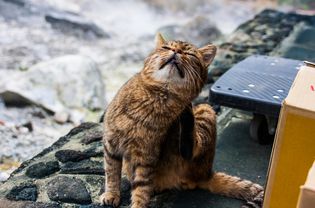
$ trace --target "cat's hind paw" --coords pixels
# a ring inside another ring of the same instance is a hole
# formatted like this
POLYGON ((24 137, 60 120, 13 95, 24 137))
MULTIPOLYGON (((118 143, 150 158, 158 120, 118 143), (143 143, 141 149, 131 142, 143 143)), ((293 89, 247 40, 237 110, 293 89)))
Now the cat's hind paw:
POLYGON ((120 203, 120 193, 116 192, 104 192, 100 197, 100 201, 102 205, 110 205, 114 207, 118 207, 120 203))
POLYGON ((243 207, 240 208, 261 208, 263 204, 264 192, 265 191, 260 191, 254 198, 252 201, 245 202, 247 203, 241 206, 243 207))

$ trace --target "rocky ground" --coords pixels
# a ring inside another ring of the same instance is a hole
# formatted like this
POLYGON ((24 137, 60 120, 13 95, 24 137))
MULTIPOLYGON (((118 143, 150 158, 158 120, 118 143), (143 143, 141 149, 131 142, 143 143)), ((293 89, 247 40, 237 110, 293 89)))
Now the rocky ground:
MULTIPOLYGON (((161 32, 168 38, 184 39, 199 45, 218 40, 230 33, 241 23, 251 18, 259 11, 269 5, 248 1, 229 0, 223 1, 202 0, 194 1, 175 1, 157 0, 143 1, 139 0, 127 1, 93 0, 69 1, 57 0, 0 0, 0 141, 0 181, 6 179, 11 171, 18 166, 20 162, 32 157, 42 149, 48 146, 67 131, 73 127, 84 121, 97 121, 103 109, 113 96, 121 84, 140 69, 144 58, 154 47, 154 36, 157 31, 161 32)), ((228 60, 223 66, 219 59, 216 66, 226 69, 233 61, 242 59, 250 52, 242 46, 232 46, 239 55, 225 56, 228 60)), ((217 71, 214 67, 214 75, 218 76, 217 71)), ((270 48, 276 44, 270 44, 270 48)), ((231 46, 220 46, 224 48, 231 46)))

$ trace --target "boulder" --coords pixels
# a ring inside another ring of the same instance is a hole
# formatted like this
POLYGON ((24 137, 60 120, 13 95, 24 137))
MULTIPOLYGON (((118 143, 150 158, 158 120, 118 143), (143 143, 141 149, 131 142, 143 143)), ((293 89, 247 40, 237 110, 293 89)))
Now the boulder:
MULTIPOLYGON (((1 78, 0 87, 0 96, 6 104, 18 105, 29 104, 34 104, 43 108, 53 113, 68 112, 80 112, 83 119, 83 114, 87 110, 99 110, 105 108, 105 88, 100 71, 99 70, 96 63, 91 59, 87 57, 78 55, 68 55, 37 64, 31 67, 26 71, 20 71, 13 73, 12 72, 10 77, 6 76, 1 78)), ((70 115, 70 120, 74 117, 70 115)), ((77 119, 77 113, 75 118, 77 119)))

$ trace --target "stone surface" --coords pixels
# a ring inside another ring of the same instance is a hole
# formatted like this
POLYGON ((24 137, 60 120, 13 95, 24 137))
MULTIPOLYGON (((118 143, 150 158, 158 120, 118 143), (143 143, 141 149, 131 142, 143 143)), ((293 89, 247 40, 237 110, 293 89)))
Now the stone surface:
POLYGON ((85 144, 89 144, 94 142, 99 141, 101 140, 103 135, 102 132, 94 132, 90 134, 86 137, 81 140, 81 142, 85 144))
POLYGON ((0 199, 0 208, 61 208, 61 205, 57 203, 45 203, 39 202, 21 201, 12 201, 4 199, 0 199))
POLYGON ((6 195, 6 198, 11 200, 18 201, 36 201, 37 197, 37 187, 33 184, 28 183, 26 184, 22 184, 18 186, 13 187, 10 192, 6 195))
POLYGON ((28 167, 25 174, 31 178, 42 178, 50 175, 60 170, 60 169, 59 165, 57 161, 50 161, 48 162, 40 162, 30 166, 31 167, 28 167))
MULTIPOLYGON (((59 207, 53 202, 60 203, 61 207, 88 207, 92 208, 101 207, 98 199, 100 195, 104 190, 104 182, 103 158, 99 153, 89 159, 73 162, 66 162, 61 164, 61 170, 51 175, 36 180, 38 196, 48 196, 48 198, 38 198, 34 204, 28 205, 35 208, 40 207, 59 207)), ((248 130, 249 126, 249 121, 243 121, 239 119, 232 123, 227 130, 223 130, 218 139, 215 169, 226 172, 264 184, 271 149, 271 145, 265 146, 261 146, 249 138, 248 130)), ((51 161, 56 158, 56 153, 63 150, 71 150, 83 153, 88 152, 99 152, 103 149, 100 141, 91 143, 87 145, 80 141, 92 132, 101 132, 102 128, 100 124, 92 123, 87 123, 72 130, 53 145, 31 160, 23 163, 19 169, 12 174, 11 178, 0 187, 0 200, 11 192, 17 181, 26 181, 30 178, 25 174, 29 167, 42 161, 51 161)), ((167 191, 156 195, 152 198, 150 207, 157 208, 161 207, 184 208, 198 207, 205 208, 210 206, 215 207, 239 207, 243 202, 238 200, 217 196, 205 191, 195 190, 197 191, 167 191)), ((121 184, 122 198, 121 207, 126 208, 130 205, 130 184, 124 177, 121 184)), ((11 204, 17 203, 11 200, 11 204)))
POLYGON ((25 0, 4 0, 4 1, 15 4, 19 6, 24 6, 25 4, 25 0))
POLYGON ((103 154, 102 146, 103 145, 99 144, 96 146, 92 146, 84 151, 83 152, 81 151, 72 150, 70 149, 60 150, 55 153, 55 157, 61 162, 63 163, 68 162, 76 162, 93 157, 102 156, 103 154))
POLYGON ((49 198, 54 201, 55 201, 80 204, 87 204, 91 203, 91 199, 90 195, 85 186, 83 181, 79 179, 72 177, 58 176, 50 181, 48 184, 47 193, 49 198))
POLYGON ((60 150, 55 153, 55 157, 61 162, 69 162, 67 161, 75 162, 88 158, 85 154, 80 151, 70 150, 72 149, 67 149, 65 150, 60 150))
POLYGON ((105 174, 103 165, 103 161, 94 161, 90 160, 86 159, 88 160, 84 160, 77 162, 67 162, 61 166, 61 173, 66 174, 90 174, 103 175, 105 174))
POLYGON ((72 13, 74 12, 59 11, 55 11, 49 13, 45 15, 45 20, 54 26, 62 30, 66 30, 67 31, 70 27, 74 29, 81 30, 84 32, 90 32, 97 36, 98 37, 107 38, 111 37, 105 31, 89 20, 86 19, 78 14, 72 13))
POLYGON ((10 79, 4 79, 0 86, 0 93, 5 103, 33 103, 44 108, 51 112, 57 113, 62 112, 70 112, 70 121, 72 118, 72 111, 84 112, 86 109, 95 110, 104 108, 105 104, 105 87, 96 63, 91 59, 87 57, 75 55, 68 55, 35 65, 26 71, 14 73, 10 79), (19 80, 19 82, 13 82, 10 80, 19 80))
POLYGON ((293 33, 290 34, 286 40, 281 43, 278 49, 273 52, 274 55, 276 55, 299 60, 305 60, 315 62, 315 55, 314 57, 315 49, 315 45, 314 41, 315 33, 315 24, 311 25, 307 24, 304 22, 297 25, 293 33))

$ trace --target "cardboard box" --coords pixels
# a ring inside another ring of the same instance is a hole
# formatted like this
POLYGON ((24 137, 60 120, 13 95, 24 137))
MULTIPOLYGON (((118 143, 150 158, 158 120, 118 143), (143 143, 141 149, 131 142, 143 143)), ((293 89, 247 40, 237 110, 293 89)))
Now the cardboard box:
POLYGON ((304 185, 299 188, 301 188, 298 203, 298 208, 314 208, 315 206, 315 163, 314 161, 313 165, 309 171, 307 178, 307 179, 304 185))
POLYGON ((309 168, 315 159, 315 68, 308 66, 303 66, 300 70, 292 86, 287 98, 284 100, 279 119, 276 136, 274 144, 270 163, 264 202, 264 208, 292 208, 297 206, 299 191, 299 187, 304 184, 309 168))

